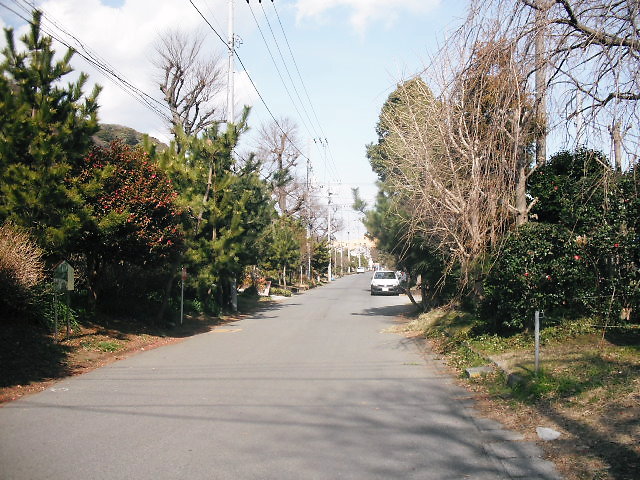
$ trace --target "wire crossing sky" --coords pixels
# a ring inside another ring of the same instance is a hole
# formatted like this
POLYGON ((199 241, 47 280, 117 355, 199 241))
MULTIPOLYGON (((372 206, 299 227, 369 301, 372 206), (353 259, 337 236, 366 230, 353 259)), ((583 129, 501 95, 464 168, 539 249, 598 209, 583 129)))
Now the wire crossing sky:
MULTIPOLYGON (((318 188, 320 200, 326 203, 329 190, 351 236, 365 233, 357 214, 351 210, 352 188, 359 187, 361 196, 371 205, 377 192, 376 179, 366 157, 366 145, 377 141, 376 126, 381 107, 398 83, 423 69, 430 55, 436 52, 446 33, 456 28, 465 16, 465 2, 445 2, 441 0, 291 0, 257 1, 235 0, 235 30, 236 40, 235 97, 237 106, 250 105, 249 130, 241 146, 247 152, 255 148, 260 125, 286 118, 298 123, 301 160, 309 156, 312 170, 311 180, 318 188)), ((62 54, 68 45, 78 52, 72 62, 75 69, 89 74, 88 91, 95 82, 104 86, 99 98, 101 122, 125 125, 165 141, 169 138, 168 122, 169 112, 162 100, 157 73, 153 67, 154 48, 161 34, 170 30, 198 33, 204 37, 204 51, 212 56, 226 56, 228 0, 0 0, 0 25, 13 27, 19 37, 24 34, 34 6, 43 9, 45 33, 63 43, 55 48, 62 54)), ((346 231, 337 233, 346 239, 346 231)), ((224 101, 219 112, 224 113, 224 101)))

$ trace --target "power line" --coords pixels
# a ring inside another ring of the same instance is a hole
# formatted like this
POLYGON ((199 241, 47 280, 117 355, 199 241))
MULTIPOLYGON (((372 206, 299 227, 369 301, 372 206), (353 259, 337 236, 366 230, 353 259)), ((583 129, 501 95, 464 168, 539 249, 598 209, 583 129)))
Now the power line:
MULTIPOLYGON (((277 73, 288 96, 291 101, 294 108, 303 122, 303 124, 308 133, 310 133, 308 125, 304 121, 296 104, 289 90, 276 61, 273 55, 268 43, 260 25, 250 4, 249 6, 252 16, 267 49, 267 51, 273 63, 277 73)), ((285 66, 286 69, 286 63, 285 66)), ((295 84, 294 87, 295 90, 295 84)))
MULTIPOLYGON (((266 12, 261 2, 260 2, 265 20, 268 26, 281 59, 284 66, 287 74, 292 86, 308 121, 314 131, 315 136, 319 136, 304 104, 293 79, 290 72, 276 36, 274 31, 269 20, 266 12)), ((311 104, 310 102, 310 106, 313 107, 311 104)), ((285 38, 286 41, 286 35, 285 38)), ((321 131, 320 125, 319 125, 321 131)))
MULTIPOLYGON (((37 10, 41 12, 41 17, 42 21, 40 26, 41 30, 49 36, 75 53, 90 64, 97 68, 105 77, 113 82, 125 92, 133 97, 144 106, 148 108, 165 120, 170 120, 170 118, 161 108, 166 108, 166 106, 127 80, 96 53, 91 51, 78 37, 71 33, 56 20, 43 10, 36 7, 34 3, 27 0, 23 0, 22 5, 16 4, 26 15, 31 14, 33 10, 37 10), (71 41, 61 38, 60 33, 65 36, 71 39, 71 41), (53 31, 58 31, 58 35, 53 31), (71 44, 76 44, 76 48, 71 44)), ((32 25, 33 23, 32 19, 11 8, 1 1, 0 6, 10 11, 26 22, 32 25)))
POLYGON ((272 0, 272 4, 287 46, 306 96, 319 128, 320 132, 325 139, 334 171, 336 175, 336 179, 338 179, 337 174, 337 167, 327 140, 327 136, 322 129, 322 125, 318 118, 317 113, 312 102, 307 88, 302 76, 294 55, 279 14, 275 4, 272 0))
POLYGON ((298 65, 294 55, 283 25, 280 17, 274 2, 272 0, 273 7, 284 38, 297 73, 306 96, 308 102, 314 115, 314 117, 319 128, 321 136, 327 137, 323 130, 312 101, 311 100, 308 90, 302 76, 298 65))
MULTIPOLYGON (((235 49, 233 49, 233 55, 237 58, 245 73, 265 108, 279 129, 291 143, 295 150, 304 158, 308 158, 289 137, 277 120, 265 100, 254 81, 250 75, 241 58, 235 49)), ((232 48, 222 37, 195 4, 192 0, 188 0, 209 27, 226 47, 227 49, 232 48)))

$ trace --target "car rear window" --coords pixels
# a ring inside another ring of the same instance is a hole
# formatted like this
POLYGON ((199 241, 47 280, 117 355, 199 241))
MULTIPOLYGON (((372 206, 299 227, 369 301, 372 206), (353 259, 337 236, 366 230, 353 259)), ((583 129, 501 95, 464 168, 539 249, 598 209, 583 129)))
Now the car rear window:
POLYGON ((374 274, 374 278, 377 279, 395 279, 396 277, 394 272, 387 272, 379 271, 374 274))

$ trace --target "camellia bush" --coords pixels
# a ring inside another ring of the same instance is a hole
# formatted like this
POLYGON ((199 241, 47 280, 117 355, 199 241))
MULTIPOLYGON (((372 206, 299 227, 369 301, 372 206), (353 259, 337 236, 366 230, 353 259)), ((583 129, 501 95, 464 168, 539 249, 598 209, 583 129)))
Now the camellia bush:
POLYGON ((484 298, 480 306, 481 315, 494 331, 519 331, 530 326, 535 310, 544 310, 548 322, 568 317, 585 316, 596 317, 606 324, 623 326, 637 321, 640 298, 640 236, 638 220, 640 205, 638 195, 640 184, 634 167, 625 173, 613 171, 603 153, 585 149, 574 152, 561 152, 554 156, 530 178, 529 193, 539 201, 532 213, 537 219, 511 232, 493 253, 493 266, 484 282, 484 298))
POLYGON ((551 224, 529 223, 515 231, 505 240, 499 251, 495 253, 495 261, 484 283, 485 297, 481 305, 481 314, 491 325, 493 330, 500 332, 519 331, 530 327, 533 323, 535 310, 545 311, 549 319, 555 314, 579 315, 585 313, 586 307, 585 298, 591 296, 597 285, 597 273, 593 259, 581 239, 562 226, 551 224))
POLYGON ((178 194, 169 177, 140 150, 116 140, 107 147, 94 147, 86 157, 76 181, 84 201, 84 233, 75 253, 85 260, 87 287, 94 303, 107 291, 120 295, 131 293, 130 285, 133 281, 139 287, 133 290, 139 292, 153 287, 146 285, 149 279, 160 274, 183 249, 183 234, 180 223, 183 212, 177 201, 178 194))

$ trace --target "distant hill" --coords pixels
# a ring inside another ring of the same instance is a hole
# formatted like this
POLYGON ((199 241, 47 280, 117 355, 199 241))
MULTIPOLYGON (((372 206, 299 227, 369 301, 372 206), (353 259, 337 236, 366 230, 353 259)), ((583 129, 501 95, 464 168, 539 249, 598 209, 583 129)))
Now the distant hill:
MULTIPOLYGON (((106 146, 116 139, 121 139, 126 145, 135 146, 142 143, 145 134, 139 132, 131 128, 125 126, 114 124, 100 124, 100 130, 93 136, 93 140, 96 145, 102 146, 106 146)), ((151 142, 161 151, 169 147, 166 144, 153 137, 149 137, 151 142)))

